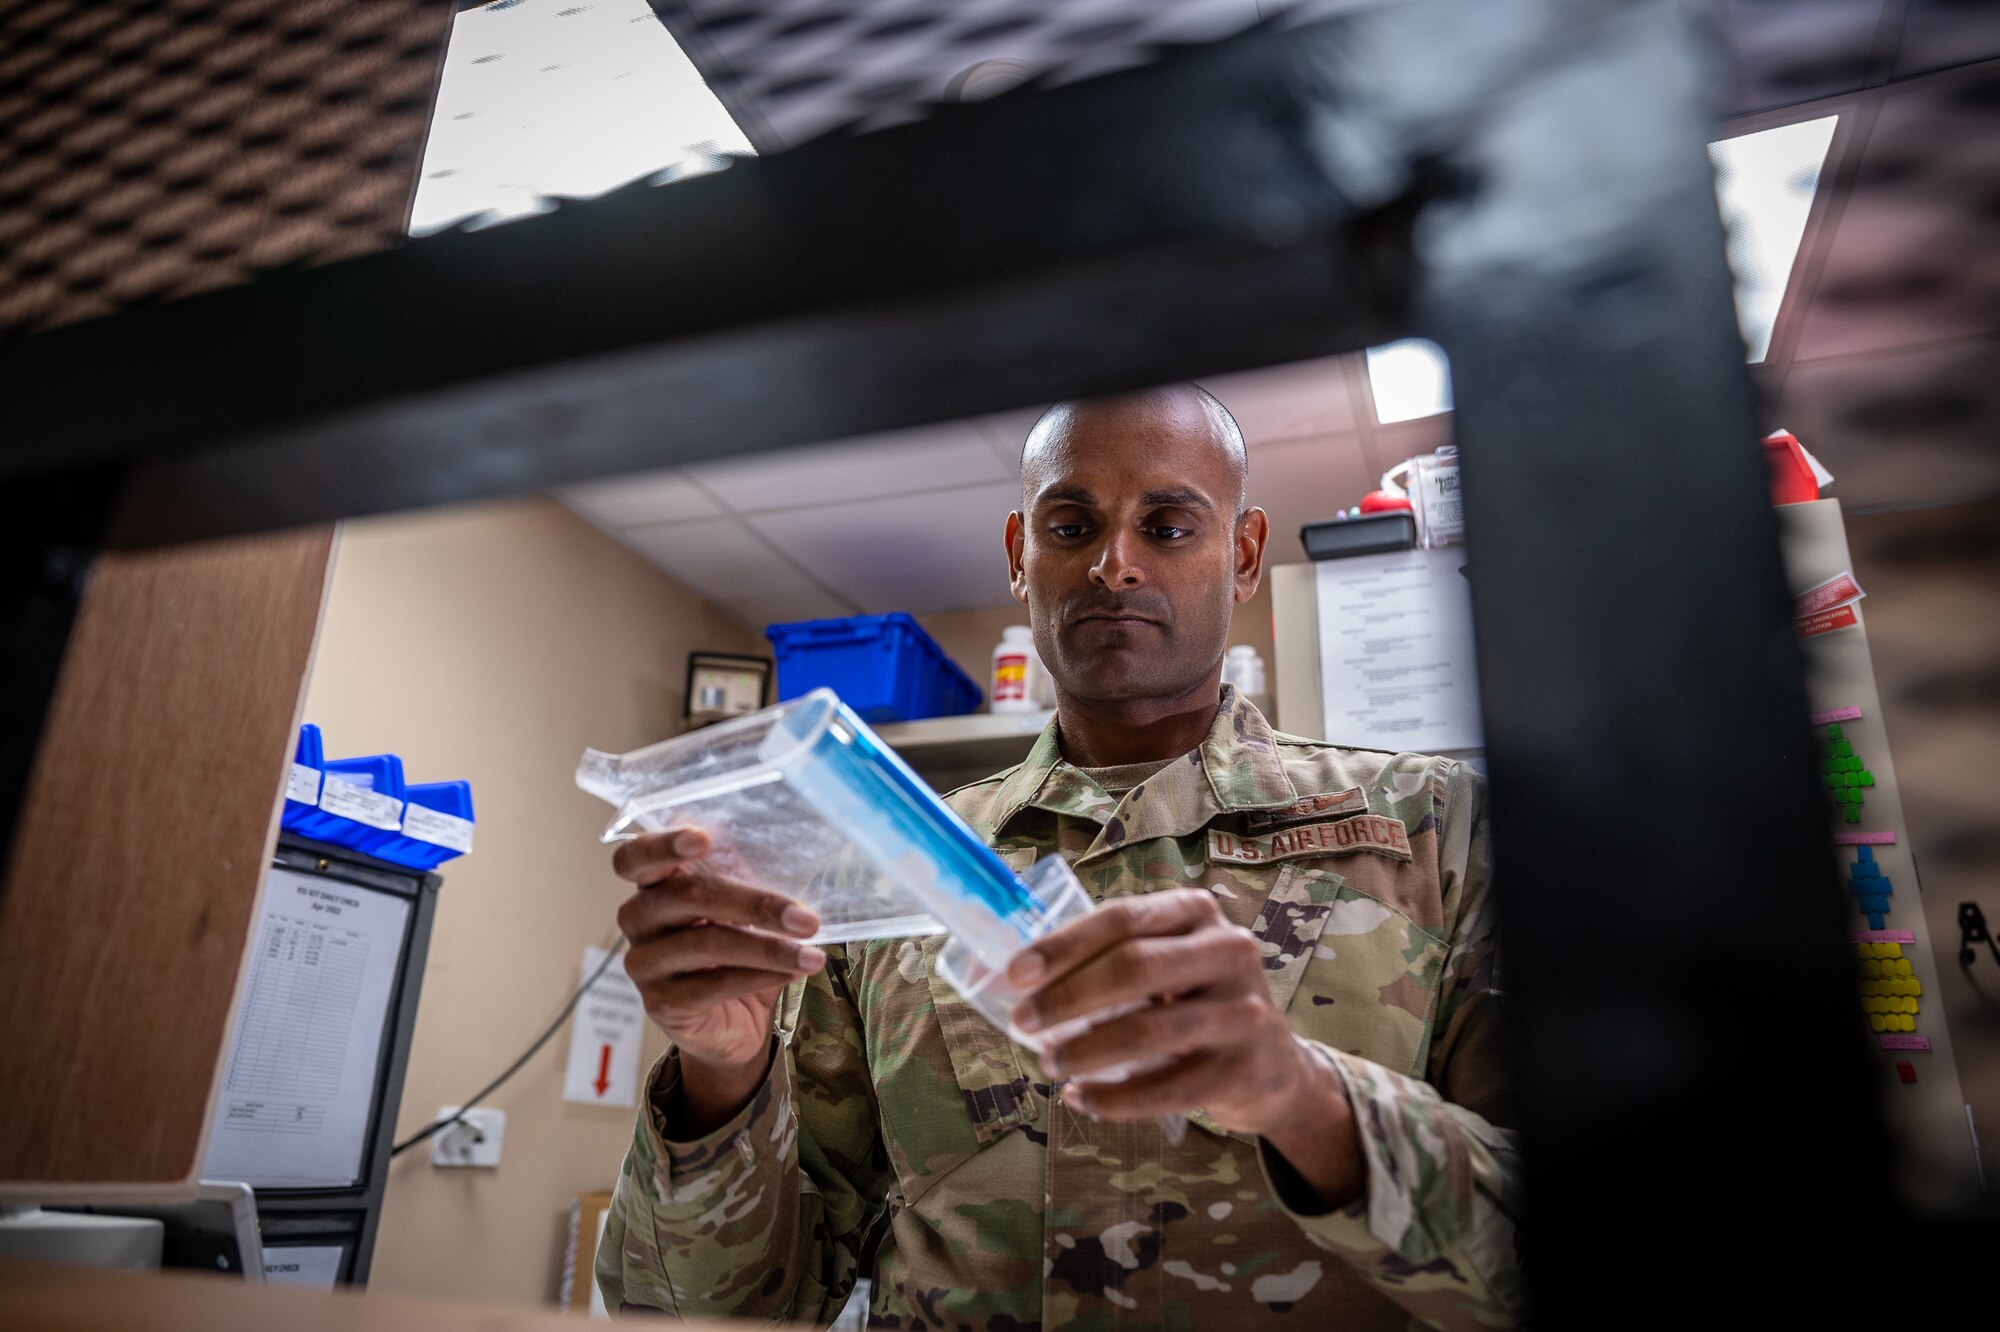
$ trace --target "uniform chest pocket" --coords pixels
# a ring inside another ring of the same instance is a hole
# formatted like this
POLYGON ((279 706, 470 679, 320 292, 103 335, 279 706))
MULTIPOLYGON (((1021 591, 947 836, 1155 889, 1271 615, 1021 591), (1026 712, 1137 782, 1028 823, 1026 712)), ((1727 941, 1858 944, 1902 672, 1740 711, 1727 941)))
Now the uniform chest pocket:
MULTIPOLYGON (((925 940, 924 960, 934 1008, 949 1053, 951 1068, 979 1146, 985 1147, 1017 1127, 1033 1124, 1038 1115, 1029 1060, 1024 1051, 961 997, 937 972, 936 959, 945 937, 935 936, 925 940)), ((1034 847, 1013 849, 995 848, 998 855, 1016 874, 1024 870, 1036 859, 1034 847)))
POLYGON ((952 1075, 961 1094, 976 1142, 983 1148, 1017 1126, 1033 1124, 1038 1114, 1028 1060, 1021 1048, 963 999, 951 985, 936 973, 935 961, 944 936, 935 936, 925 941, 925 960, 934 1008, 948 1050, 952 1075))
POLYGON ((1369 857, 1344 857, 1331 862, 1308 860, 1293 861, 1265 908, 1276 934, 1289 942, 1285 964, 1295 970, 1279 999, 1298 1034, 1405 1073, 1423 1076, 1447 946, 1441 930, 1418 921, 1428 913, 1420 884, 1405 881, 1422 874, 1412 867, 1369 857))
MULTIPOLYGON (((1015 1129, 1035 1124, 1041 1110, 1026 1054, 966 1002, 936 973, 936 960, 946 935, 887 942, 871 960, 880 992, 896 996, 879 1004, 868 1022, 869 1060, 883 1114, 883 1135, 907 1205, 912 1205, 950 1170, 1015 1129)), ((1011 865, 1023 856, 1002 854, 1011 865)))

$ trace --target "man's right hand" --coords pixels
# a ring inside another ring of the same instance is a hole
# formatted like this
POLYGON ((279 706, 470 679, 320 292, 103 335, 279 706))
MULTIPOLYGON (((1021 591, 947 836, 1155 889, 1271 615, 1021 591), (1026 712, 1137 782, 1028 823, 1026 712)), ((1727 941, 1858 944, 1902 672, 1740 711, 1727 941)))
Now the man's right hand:
POLYGON ((630 944, 624 966, 639 990, 648 1015, 678 1045, 682 1077, 675 1136, 700 1137, 731 1118, 755 1092, 766 1074, 774 1007, 785 985, 824 966, 825 953, 798 941, 818 929, 818 916, 794 899, 744 880, 704 830, 678 827, 620 843, 613 857, 614 872, 640 889, 619 908, 618 925, 630 944))

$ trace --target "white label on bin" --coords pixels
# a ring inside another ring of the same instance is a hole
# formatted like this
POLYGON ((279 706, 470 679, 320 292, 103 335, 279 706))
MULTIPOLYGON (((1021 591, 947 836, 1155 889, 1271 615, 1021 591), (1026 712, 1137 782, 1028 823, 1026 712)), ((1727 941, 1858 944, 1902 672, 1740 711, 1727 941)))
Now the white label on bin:
POLYGON ((411 838, 463 853, 472 851, 474 821, 411 803, 404 814, 402 833, 411 838))
POLYGON ((317 768, 295 762, 291 764, 287 785, 286 799, 308 805, 317 805, 319 801, 321 772, 317 768))
POLYGON ((379 829, 396 832, 401 826, 402 802, 392 797, 377 793, 330 773, 325 778, 320 799, 321 809, 379 829))

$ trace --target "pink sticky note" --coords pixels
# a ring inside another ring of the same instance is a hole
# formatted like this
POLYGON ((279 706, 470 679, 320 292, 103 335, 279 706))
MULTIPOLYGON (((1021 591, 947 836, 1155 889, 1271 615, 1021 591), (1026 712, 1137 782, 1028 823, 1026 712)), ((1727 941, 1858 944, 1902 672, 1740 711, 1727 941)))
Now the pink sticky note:
POLYGON ((1837 832, 1833 834, 1833 840, 1836 845, 1850 846, 1855 845, 1891 845, 1897 843, 1897 837, 1894 831, 1856 832, 1837 832))
POLYGON ((1863 714, 1860 708, 1851 706, 1832 709, 1811 714, 1811 720, 1814 725, 1823 725, 1861 719, 1863 714))
POLYGON ((1928 1037, 1920 1034, 1897 1034, 1880 1034, 1881 1048, 1888 1050, 1905 1050, 1928 1051, 1932 1047, 1928 1037))
POLYGON ((1914 944, 1913 932, 1905 930, 1859 930, 1850 933, 1850 942, 1861 943, 1873 943, 1882 942, 1902 944, 1914 944))

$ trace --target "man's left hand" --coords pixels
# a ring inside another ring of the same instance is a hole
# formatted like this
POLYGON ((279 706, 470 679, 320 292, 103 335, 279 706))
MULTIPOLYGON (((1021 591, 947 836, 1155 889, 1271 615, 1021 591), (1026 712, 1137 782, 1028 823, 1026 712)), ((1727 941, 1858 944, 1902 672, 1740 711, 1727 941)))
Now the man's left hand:
POLYGON ((1261 946, 1251 933, 1225 920, 1212 895, 1198 889, 1176 889, 1114 900, 1023 950, 1009 963, 1009 978, 1030 993, 1013 1015, 1022 1032, 1033 1034, 1111 1009, 1144 1004, 1134 1012, 1096 1023, 1049 1046, 1040 1058, 1051 1080, 1084 1077, 1143 1060, 1156 1065, 1118 1082, 1070 1083, 1062 1095, 1072 1107, 1102 1119, 1144 1119, 1201 1108, 1225 1129, 1261 1136, 1332 1209, 1361 1195, 1367 1172, 1351 1105, 1333 1067, 1294 1035, 1269 986, 1261 946))

